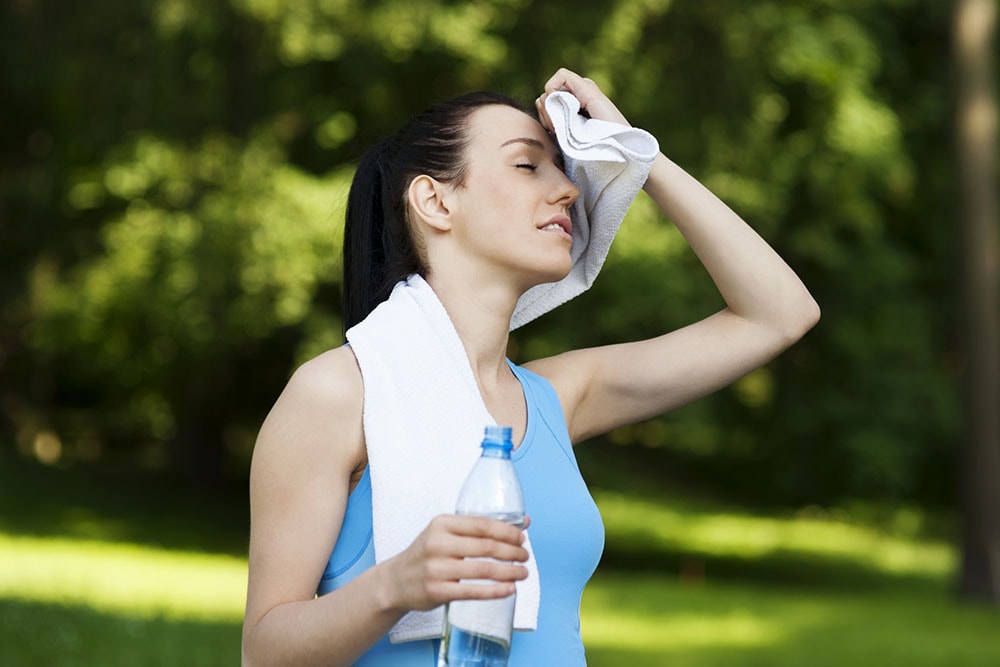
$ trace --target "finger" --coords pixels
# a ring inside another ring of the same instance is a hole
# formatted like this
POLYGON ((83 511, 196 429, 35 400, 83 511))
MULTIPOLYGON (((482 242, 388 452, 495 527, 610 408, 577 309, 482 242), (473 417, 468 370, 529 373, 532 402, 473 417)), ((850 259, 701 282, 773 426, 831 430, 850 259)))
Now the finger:
POLYGON ((443 569, 447 570, 446 575, 437 577, 437 579, 455 581, 473 581, 512 582, 526 579, 529 575, 528 568, 522 565, 509 564, 489 559, 474 559, 470 558, 441 564, 443 569))
POLYGON ((433 599, 441 603, 457 600, 467 599, 471 600, 478 599, 493 599, 509 597, 517 591, 513 582, 503 582, 491 584, 480 583, 436 582, 429 587, 429 592, 433 599))
POLYGON ((568 91, 576 97, 580 103, 581 112, 588 117, 629 125, 628 121, 594 81, 562 67, 545 85, 546 94, 560 90, 568 91))
POLYGON ((522 562, 528 560, 529 555, 527 549, 523 545, 523 535, 518 530, 518 540, 515 542, 499 540, 491 537, 471 536, 442 531, 429 534, 421 543, 423 553, 428 557, 462 558, 469 557, 493 558, 501 561, 522 562))
POLYGON ((544 87, 545 92, 550 93, 559 90, 566 90, 573 93, 575 89, 580 88, 584 80, 580 75, 566 68, 560 68, 546 83, 544 87))
POLYGON ((605 98, 604 94, 593 80, 581 76, 569 70, 561 69, 546 83, 545 92, 567 91, 574 95, 581 103, 581 109, 586 110, 591 102, 600 101, 605 98))
POLYGON ((480 583, 484 584, 491 583, 513 582, 527 579, 529 572, 527 567, 488 559, 463 559, 439 558, 427 562, 424 571, 424 580, 429 586, 437 582, 451 582, 480 583))
POLYGON ((548 93, 544 93, 535 100, 535 105, 538 115, 539 120, 543 127, 549 132, 554 132, 554 126, 550 117, 545 107, 545 101, 548 97, 548 93))
POLYGON ((514 562, 526 562, 529 557, 528 551, 523 547, 487 538, 457 537, 450 543, 448 553, 442 554, 456 557, 491 558, 501 561, 514 562))
POLYGON ((436 522, 447 531, 453 534, 469 537, 489 538, 512 544, 519 545, 524 541, 524 535, 520 528, 496 519, 485 517, 462 515, 443 515, 436 518, 432 523, 436 522))

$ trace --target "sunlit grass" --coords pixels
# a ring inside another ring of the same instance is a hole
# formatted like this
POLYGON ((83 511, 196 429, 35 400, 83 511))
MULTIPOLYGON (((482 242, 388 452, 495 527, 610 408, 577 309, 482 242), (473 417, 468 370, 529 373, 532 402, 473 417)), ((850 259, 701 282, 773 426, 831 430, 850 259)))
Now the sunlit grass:
MULTIPOLYGON (((921 516, 877 525, 839 512, 810 510, 778 517, 679 498, 642 497, 595 490, 608 532, 605 562, 586 589, 580 614, 589 667, 802 667, 880 667, 884 665, 990 667, 1000 664, 1000 617, 993 611, 959 606, 946 594, 956 557, 947 542, 920 536, 921 516), (701 565, 693 571, 683 570, 687 558, 701 565), (642 570, 624 569, 634 556, 642 570), (794 577, 783 576, 789 568, 799 570, 794 577)), ((100 664, 106 667, 187 665, 194 667, 237 664, 246 581, 246 558, 239 555, 244 538, 237 523, 188 517, 171 502, 131 503, 88 487, 68 501, 53 497, 44 515, 10 514, 0 526, 0 665, 59 667, 100 664), (197 544, 217 544, 215 554, 197 551, 197 544), (220 525, 232 528, 233 536, 219 540, 220 525), (148 544, 169 537, 170 548, 148 544), (140 530, 153 521, 157 530, 140 530)))
POLYGON ((946 542, 926 539, 916 539, 902 531, 892 531, 852 521, 836 514, 829 516, 817 511, 781 518, 705 509, 680 508, 664 503, 636 498, 613 492, 594 493, 607 526, 609 544, 635 542, 646 548, 653 546, 705 556, 731 556, 746 559, 764 559, 777 552, 808 558, 827 558, 892 575, 947 576, 955 567, 954 547, 946 542))
POLYGON ((696 649, 700 647, 747 647, 772 645, 786 638, 787 632, 771 619, 758 618, 748 610, 732 611, 717 610, 713 612, 656 614, 645 610, 641 612, 620 609, 619 590, 610 596, 600 592, 608 592, 611 579, 602 576, 593 581, 594 592, 588 593, 588 603, 584 610, 585 644, 592 648, 604 648, 666 652, 696 649))
POLYGON ((582 607, 582 629, 590 667, 645 666, 682 667, 744 667, 758 665, 772 667, 889 665, 986 667, 1000 664, 1000 616, 990 610, 960 606, 944 595, 903 590, 881 595, 865 591, 843 593, 826 590, 810 593, 788 588, 709 582, 696 585, 684 584, 669 575, 601 573, 587 586, 582 607))
POLYGON ((21 537, 0 534, 0 597, 66 605, 83 605, 95 610, 148 618, 155 617, 228 621, 242 618, 246 581, 246 561, 236 557, 159 549, 154 547, 88 540, 21 537))
MULTIPOLYGON (((51 603, 87 605, 95 609, 134 614, 226 620, 241 618, 246 580, 246 559, 230 556, 181 551, 109 541, 11 536, 0 533, 0 551, 5 565, 0 570, 0 597, 19 598, 51 603)), ((680 510, 668 504, 601 491, 597 498, 608 529, 608 544, 637 542, 644 548, 660 546, 702 556, 738 556, 745 559, 763 559, 778 551, 850 561, 890 574, 913 573, 945 578, 954 566, 954 553, 947 544, 888 535, 866 525, 809 517, 774 518, 722 512, 680 510)), ((754 641, 758 638, 776 636, 777 630, 756 621, 732 617, 725 620, 731 627, 724 634, 728 641, 754 641)), ((626 622, 637 628, 650 621, 641 615, 626 622)), ((692 633, 680 632, 690 639, 692 633)))

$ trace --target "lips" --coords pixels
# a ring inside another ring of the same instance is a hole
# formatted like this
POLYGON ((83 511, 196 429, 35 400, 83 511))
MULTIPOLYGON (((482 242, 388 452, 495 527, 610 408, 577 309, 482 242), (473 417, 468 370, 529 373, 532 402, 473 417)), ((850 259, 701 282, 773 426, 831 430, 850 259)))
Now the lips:
POLYGON ((572 231, 572 223, 569 217, 562 215, 555 215, 548 220, 539 229, 543 231, 560 231, 566 235, 571 237, 572 231))

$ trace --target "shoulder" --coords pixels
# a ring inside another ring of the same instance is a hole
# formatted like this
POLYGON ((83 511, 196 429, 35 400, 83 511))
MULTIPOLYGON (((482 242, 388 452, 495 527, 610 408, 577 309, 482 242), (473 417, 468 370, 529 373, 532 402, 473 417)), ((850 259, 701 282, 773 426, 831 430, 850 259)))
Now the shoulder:
POLYGON ((295 402, 305 409, 317 409, 323 412, 333 409, 335 413, 345 410, 350 411, 354 408, 361 408, 363 397, 363 385, 361 373, 354 355, 347 345, 326 352, 304 363, 295 370, 279 400, 286 398, 295 402))
POLYGON ((574 418, 580 404, 585 398, 596 371, 594 357, 583 350, 574 350, 553 356, 537 359, 523 364, 522 368, 543 378, 550 384, 560 404, 566 424, 570 434, 571 441, 575 443, 579 441, 579 435, 574 430, 574 418))
POLYGON ((351 472, 364 454, 362 417, 363 403, 363 384, 361 374, 352 351, 345 346, 324 353, 306 362, 296 369, 262 425, 254 452, 254 467, 272 466, 280 461, 285 468, 292 459, 313 465, 325 462, 328 469, 351 472))
POLYGON ((595 361, 594 356, 589 349, 567 351, 553 356, 536 359, 525 363, 521 366, 530 372, 542 377, 552 385, 561 398, 570 398, 562 394, 575 395, 584 390, 587 383, 594 373, 593 365, 595 361))
POLYGON ((560 377, 556 371, 558 366, 546 368, 544 359, 532 362, 512 365, 514 372, 525 388, 538 398, 545 398, 550 397, 560 402, 561 400, 550 377, 560 377))

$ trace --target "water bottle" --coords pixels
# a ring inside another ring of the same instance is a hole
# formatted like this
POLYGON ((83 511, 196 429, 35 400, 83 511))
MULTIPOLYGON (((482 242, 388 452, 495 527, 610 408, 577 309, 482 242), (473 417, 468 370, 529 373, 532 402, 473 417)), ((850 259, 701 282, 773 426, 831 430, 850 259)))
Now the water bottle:
MULTIPOLYGON (((486 600, 457 600, 447 604, 445 634, 440 645, 438 667, 507 667, 513 623, 515 594, 505 598, 486 600)), ((512 444, 510 427, 488 426, 485 431, 481 455, 463 485, 457 502, 456 513, 494 518, 523 528, 525 514, 522 490, 511 459, 512 444)), ((477 580, 463 580, 463 583, 477 583, 477 580)))

